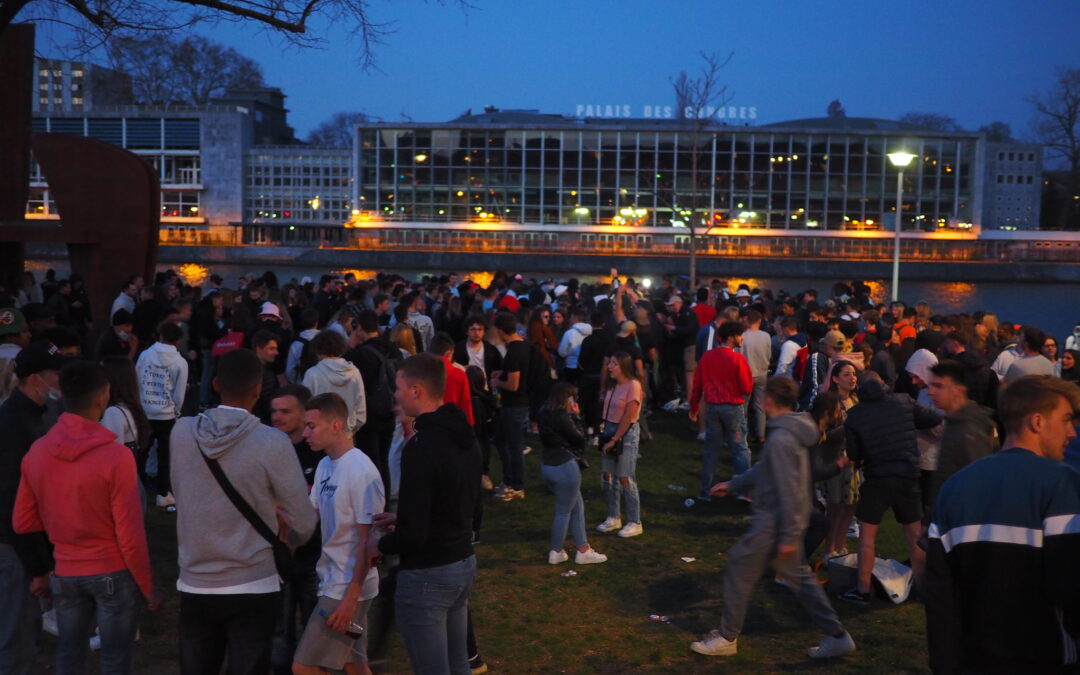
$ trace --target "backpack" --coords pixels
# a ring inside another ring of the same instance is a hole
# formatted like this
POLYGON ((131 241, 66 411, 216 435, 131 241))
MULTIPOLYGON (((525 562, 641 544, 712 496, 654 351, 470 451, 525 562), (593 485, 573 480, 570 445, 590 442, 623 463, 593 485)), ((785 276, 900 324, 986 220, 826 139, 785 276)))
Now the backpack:
POLYGON ((301 382, 307 371, 318 363, 318 358, 311 343, 310 339, 298 336, 297 341, 302 345, 301 352, 296 369, 294 382, 301 382))
POLYGON ((396 374, 399 364, 398 360, 385 357, 376 349, 372 347, 366 347, 379 360, 379 366, 377 378, 374 388, 371 392, 366 392, 368 413, 369 416, 392 417, 396 385, 396 374))

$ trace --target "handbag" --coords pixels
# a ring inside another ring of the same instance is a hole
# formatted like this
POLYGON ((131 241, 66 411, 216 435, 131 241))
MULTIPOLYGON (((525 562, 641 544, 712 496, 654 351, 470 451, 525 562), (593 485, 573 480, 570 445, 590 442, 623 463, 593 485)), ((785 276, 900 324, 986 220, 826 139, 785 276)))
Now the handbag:
MULTIPOLYGON (((612 389, 611 395, 608 399, 605 409, 599 441, 599 445, 603 454, 602 448, 613 439, 618 429, 618 424, 613 425, 609 423, 607 419, 614 397, 614 389, 612 389)), ((618 439, 609 454, 613 457, 618 458, 621 454, 624 448, 624 444, 623 439, 618 439)))
POLYGON ((196 442, 200 454, 219 485, 229 499, 241 514, 266 541, 271 544, 276 569, 282 580, 287 580, 294 576, 299 567, 290 549, 259 516, 237 491, 225 475, 218 461, 210 458, 205 454, 196 442))

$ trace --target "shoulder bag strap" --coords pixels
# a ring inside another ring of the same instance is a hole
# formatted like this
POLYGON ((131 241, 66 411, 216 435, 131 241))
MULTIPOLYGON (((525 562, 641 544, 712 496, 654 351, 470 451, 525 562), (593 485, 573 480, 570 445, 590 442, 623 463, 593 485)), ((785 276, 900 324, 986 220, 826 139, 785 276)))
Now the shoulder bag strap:
POLYGON ((196 440, 198 451, 221 488, 236 508, 261 536, 269 542, 271 546, 276 547, 282 544, 279 538, 237 491, 225 475, 218 461, 207 457, 196 440))

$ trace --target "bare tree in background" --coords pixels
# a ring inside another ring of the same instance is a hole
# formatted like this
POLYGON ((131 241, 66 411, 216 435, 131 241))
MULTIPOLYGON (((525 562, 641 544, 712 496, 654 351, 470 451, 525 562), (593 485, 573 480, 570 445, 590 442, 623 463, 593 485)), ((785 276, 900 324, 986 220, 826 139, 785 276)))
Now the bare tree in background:
MULTIPOLYGON (((716 53, 701 52, 702 66, 696 77, 691 77, 684 71, 672 80, 678 111, 678 117, 686 121, 690 139, 690 172, 691 184, 687 193, 680 189, 677 175, 672 175, 670 204, 673 220, 679 218, 689 230, 689 277, 692 290, 697 288, 697 261, 698 235, 704 224, 706 233, 712 218, 712 213, 702 215, 709 205, 703 197, 708 194, 715 179, 710 166, 702 167, 701 163, 704 158, 711 156, 712 142, 716 135, 710 130, 716 125, 715 110, 729 103, 732 98, 727 85, 721 82, 721 72, 733 58, 733 52, 722 58, 716 53), (680 194, 685 194, 690 203, 681 202, 680 194)), ((662 191, 657 189, 657 196, 662 198, 662 191)), ((680 139, 687 132, 680 130, 680 139)))
POLYGON ((846 118, 846 111, 839 99, 836 99, 829 103, 826 113, 827 117, 833 119, 839 119, 846 118))
POLYGON ((978 131, 985 134, 988 142, 1011 142, 1014 140, 1010 125, 1001 121, 994 121, 986 125, 981 126, 978 131))
POLYGON ((206 104, 210 98, 220 95, 227 89, 263 87, 263 76, 258 63, 242 55, 232 48, 200 36, 177 39, 167 36, 149 37, 117 37, 109 42, 108 52, 112 67, 130 76, 135 104, 206 104))
MULTIPOLYGON (((320 39, 308 32, 316 16, 326 25, 344 26, 359 43, 358 59, 364 68, 373 65, 373 49, 390 30, 390 25, 373 20, 370 0, 1 0, 0 5, 0 31, 13 22, 55 22, 74 29, 70 46, 76 52, 87 53, 116 37, 151 34, 188 27, 201 23, 219 23, 223 21, 245 21, 259 24, 292 42, 304 46, 316 45, 320 39)), ((468 7, 467 0, 457 0, 464 7, 468 7)))
POLYGON ((942 113, 911 111, 900 117, 899 122, 925 127, 932 130, 949 132, 954 131, 960 131, 961 127, 953 117, 942 113))
POLYGON ((354 129, 357 124, 377 120, 362 112, 338 112, 314 128, 309 135, 307 141, 312 144, 339 147, 350 147, 353 141, 354 129))
POLYGON ((1067 174, 1062 206, 1058 214, 1058 226, 1063 228, 1077 226, 1080 201, 1074 197, 1080 193, 1080 69, 1069 69, 1063 68, 1058 71, 1056 80, 1050 91, 1044 94, 1035 94, 1028 99, 1035 110, 1034 130, 1037 138, 1047 149, 1048 159, 1061 161, 1067 174))

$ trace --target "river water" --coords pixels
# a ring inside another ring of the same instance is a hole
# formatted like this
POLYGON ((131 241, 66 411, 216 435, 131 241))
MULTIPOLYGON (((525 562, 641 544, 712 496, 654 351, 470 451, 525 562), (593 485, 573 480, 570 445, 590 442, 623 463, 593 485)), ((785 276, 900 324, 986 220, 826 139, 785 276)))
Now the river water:
MULTIPOLYGON (((995 312, 1003 322, 1034 325, 1055 336, 1063 344, 1065 337, 1080 320, 1080 284, 1055 283, 983 282, 904 282, 901 277, 901 298, 910 304, 920 301, 928 302, 934 313, 944 314, 982 310, 995 312)), ((375 270, 321 269, 260 264, 252 265, 229 264, 208 266, 193 261, 185 264, 159 265, 159 269, 174 268, 191 284, 200 285, 210 273, 220 274, 228 285, 234 285, 239 276, 250 273, 260 274, 269 269, 275 273, 281 283, 308 277, 316 281, 325 272, 343 273, 351 271, 361 278, 374 277, 375 270)), ((837 279, 783 278, 762 276, 753 278, 727 278, 729 287, 733 292, 739 283, 746 283, 753 287, 796 292, 811 288, 817 289, 821 298, 827 297, 837 279)), ((70 273, 67 261, 28 261, 28 265, 40 282, 46 269, 53 268, 61 278, 70 273)), ((872 289, 874 300, 888 300, 889 289, 888 281, 865 279, 872 289)), ((463 279, 472 278, 485 287, 492 277, 492 270, 475 271, 457 270, 463 279)), ((442 273, 442 270, 404 270, 391 270, 407 278, 416 278, 424 274, 442 273)), ((537 272, 519 272, 527 278, 545 278, 550 274, 537 272)), ((595 275, 578 275, 582 281, 596 281, 595 275)))

